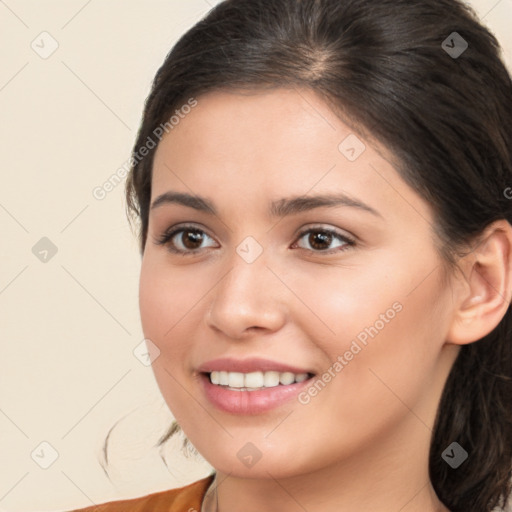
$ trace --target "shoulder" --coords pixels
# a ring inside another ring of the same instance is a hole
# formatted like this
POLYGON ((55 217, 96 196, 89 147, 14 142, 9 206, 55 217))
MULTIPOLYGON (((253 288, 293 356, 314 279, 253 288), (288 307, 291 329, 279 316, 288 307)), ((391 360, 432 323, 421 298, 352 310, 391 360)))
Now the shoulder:
POLYGON ((114 501, 80 509, 76 509, 68 512, 199 512, 205 494, 214 477, 214 474, 183 487, 155 493, 142 497, 131 499, 114 501))

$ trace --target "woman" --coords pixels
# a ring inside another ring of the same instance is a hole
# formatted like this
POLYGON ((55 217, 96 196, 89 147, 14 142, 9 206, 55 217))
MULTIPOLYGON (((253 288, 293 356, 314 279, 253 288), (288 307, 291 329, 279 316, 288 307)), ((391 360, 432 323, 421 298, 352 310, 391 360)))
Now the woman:
POLYGON ((210 476, 183 488, 88 508, 81 511, 321 511, 482 512, 505 506, 510 490, 512 451, 512 353, 510 304, 512 289, 512 83, 499 54, 498 43, 467 6, 455 0, 229 0, 220 4, 179 40, 156 75, 133 152, 127 191, 128 208, 140 221, 140 306, 142 323, 158 385, 176 421, 163 441, 180 428, 215 470, 210 476))

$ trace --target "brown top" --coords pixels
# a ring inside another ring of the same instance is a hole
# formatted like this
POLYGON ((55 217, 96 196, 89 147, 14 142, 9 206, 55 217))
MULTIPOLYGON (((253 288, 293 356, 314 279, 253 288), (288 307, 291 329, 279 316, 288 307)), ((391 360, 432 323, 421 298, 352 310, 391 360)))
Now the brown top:
POLYGON ((214 479, 214 474, 183 487, 155 493, 142 497, 132 499, 115 501, 75 510, 68 512, 200 512, 203 499, 208 488, 214 479))

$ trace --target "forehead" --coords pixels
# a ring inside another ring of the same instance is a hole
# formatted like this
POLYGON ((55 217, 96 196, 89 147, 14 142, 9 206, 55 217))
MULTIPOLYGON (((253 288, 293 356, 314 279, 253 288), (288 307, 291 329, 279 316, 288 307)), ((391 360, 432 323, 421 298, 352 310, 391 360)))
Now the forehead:
MULTIPOLYGON (((196 105, 164 136, 158 147, 154 161, 152 198, 170 189, 207 196, 214 194, 227 201, 238 196, 256 198, 267 203, 269 197, 277 198, 285 196, 343 191, 352 196, 364 197, 364 201, 382 207, 393 206, 399 215, 410 214, 411 204, 423 201, 406 184, 396 171, 392 163, 393 155, 383 146, 358 136, 350 126, 341 120, 315 92, 308 90, 274 89, 269 91, 218 91, 199 96, 196 105)), ((418 204, 416 208, 425 209, 425 215, 429 214, 427 204, 418 204)))
POLYGON ((321 99, 312 90, 285 89, 279 88, 270 90, 234 91, 217 91, 208 93, 197 98, 197 106, 182 118, 163 140, 173 138, 175 144, 195 138, 202 143, 194 148, 201 154, 207 150, 209 156, 221 154, 226 158, 247 154, 258 156, 266 149, 273 149, 275 158, 285 153, 289 158, 295 153, 304 153, 314 146, 315 151, 337 152, 337 139, 350 129, 341 122, 321 99), (306 146, 302 143, 306 140, 310 143, 306 146))

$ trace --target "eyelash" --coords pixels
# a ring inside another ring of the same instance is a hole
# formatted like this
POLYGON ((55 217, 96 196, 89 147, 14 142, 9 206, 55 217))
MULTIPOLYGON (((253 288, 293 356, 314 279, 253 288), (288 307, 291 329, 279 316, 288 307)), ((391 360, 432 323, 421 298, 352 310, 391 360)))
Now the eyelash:
MULTIPOLYGON (((180 249, 176 249, 170 242, 178 233, 190 231, 197 233, 204 234, 211 238, 206 232, 192 225, 183 225, 178 227, 168 229, 159 237, 155 239, 155 243, 159 245, 167 246, 167 249, 172 253, 184 256, 192 256, 204 250, 200 248, 198 249, 184 251, 180 249)), ((314 232, 331 235, 341 241, 345 244, 342 248, 338 247, 330 250, 316 250, 299 248, 314 253, 328 255, 343 252, 356 245, 355 239, 341 234, 333 229, 316 227, 311 228, 311 227, 301 231, 297 236, 297 241, 304 237, 304 235, 314 232)), ((294 242, 294 245, 298 242, 294 242)))

